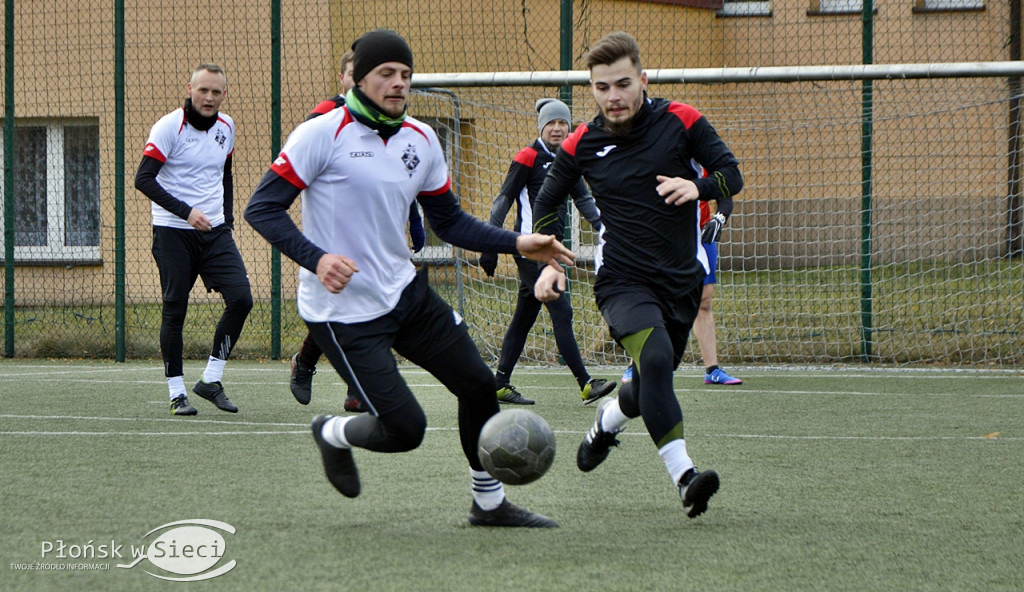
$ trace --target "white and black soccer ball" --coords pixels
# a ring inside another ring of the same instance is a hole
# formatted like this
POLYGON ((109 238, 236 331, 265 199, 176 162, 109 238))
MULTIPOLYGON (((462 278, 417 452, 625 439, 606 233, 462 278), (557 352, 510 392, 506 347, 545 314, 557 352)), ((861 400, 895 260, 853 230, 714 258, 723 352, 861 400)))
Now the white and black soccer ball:
POLYGON ((545 474, 552 465, 555 454, 555 436, 547 422, 536 413, 523 409, 511 409, 502 411, 490 418, 481 430, 478 453, 481 462, 488 473, 501 482, 510 485, 522 485, 535 481, 545 474))

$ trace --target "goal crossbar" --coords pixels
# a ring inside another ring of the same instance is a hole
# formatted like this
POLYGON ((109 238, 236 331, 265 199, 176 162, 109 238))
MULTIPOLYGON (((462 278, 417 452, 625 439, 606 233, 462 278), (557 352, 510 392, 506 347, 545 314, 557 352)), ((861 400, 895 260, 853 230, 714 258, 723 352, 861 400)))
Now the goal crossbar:
MULTIPOLYGON (((1024 61, 995 61, 991 62, 967 62, 900 64, 872 64, 816 66, 746 67, 660 69, 646 70, 650 84, 682 83, 715 84, 745 82, 779 82, 951 78, 1004 77, 1024 77, 1024 61)), ((589 84, 590 72, 583 70, 561 71, 438 73, 418 73, 413 76, 412 87, 418 87, 535 86, 579 86, 589 84)))

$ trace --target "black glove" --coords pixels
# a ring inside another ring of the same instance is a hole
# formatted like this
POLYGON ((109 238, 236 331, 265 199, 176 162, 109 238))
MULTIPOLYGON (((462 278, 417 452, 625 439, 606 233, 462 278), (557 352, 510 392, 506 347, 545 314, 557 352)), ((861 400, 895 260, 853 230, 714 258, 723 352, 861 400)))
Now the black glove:
POLYGON ((725 216, 721 213, 717 213, 708 220, 702 230, 701 242, 708 244, 713 243, 718 241, 722 229, 725 224, 726 220, 725 216))
POLYGON ((488 277, 494 277, 498 259, 498 253, 494 252, 481 253, 479 260, 479 264, 488 277))

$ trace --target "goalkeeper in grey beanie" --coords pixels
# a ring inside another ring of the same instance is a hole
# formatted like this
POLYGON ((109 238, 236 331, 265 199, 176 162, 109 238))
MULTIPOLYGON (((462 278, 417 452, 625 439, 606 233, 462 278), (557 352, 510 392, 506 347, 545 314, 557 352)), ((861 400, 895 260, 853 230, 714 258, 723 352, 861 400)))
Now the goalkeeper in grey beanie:
POLYGON ((570 111, 567 105, 558 99, 550 98, 541 98, 535 104, 535 108, 538 112, 537 128, 541 132, 547 124, 555 120, 565 120, 569 125, 569 129, 572 130, 572 123, 570 111))
MULTIPOLYGON (((560 354, 580 386, 580 401, 586 406, 616 389, 616 381, 591 377, 581 356, 572 325, 573 310, 568 298, 564 297, 545 304, 534 298, 533 287, 540 272, 536 263, 518 257, 513 260, 519 273, 520 285, 512 318, 504 336, 496 370, 496 394, 501 404, 530 405, 536 402, 524 396, 509 382, 542 307, 546 306, 551 320, 555 341, 560 354)), ((514 231, 522 233, 532 232, 532 204, 543 186, 547 172, 560 148, 571 132, 571 112, 566 104, 555 98, 540 98, 533 106, 538 113, 537 125, 540 135, 532 144, 520 150, 513 158, 505 179, 490 211, 489 224, 501 228, 510 210, 516 205, 514 231)), ((600 213, 584 181, 580 179, 569 192, 581 215, 587 219, 596 231, 600 229, 600 213)), ((484 251, 478 261, 486 276, 494 276, 498 265, 498 253, 484 251)), ((555 214, 563 221, 567 218, 568 206, 563 200, 555 214)))

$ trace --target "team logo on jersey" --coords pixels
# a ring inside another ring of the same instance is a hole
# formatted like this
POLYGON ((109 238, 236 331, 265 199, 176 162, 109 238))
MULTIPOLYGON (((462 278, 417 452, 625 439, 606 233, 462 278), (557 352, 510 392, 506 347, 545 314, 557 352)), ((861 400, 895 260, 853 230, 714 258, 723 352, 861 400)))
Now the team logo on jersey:
POLYGON ((215 141, 223 148, 226 141, 227 137, 221 129, 217 127, 217 131, 215 137, 215 141))
POLYGON ((420 160, 416 152, 415 146, 413 144, 409 144, 403 153, 402 160, 411 179, 416 169, 420 163, 420 160))

